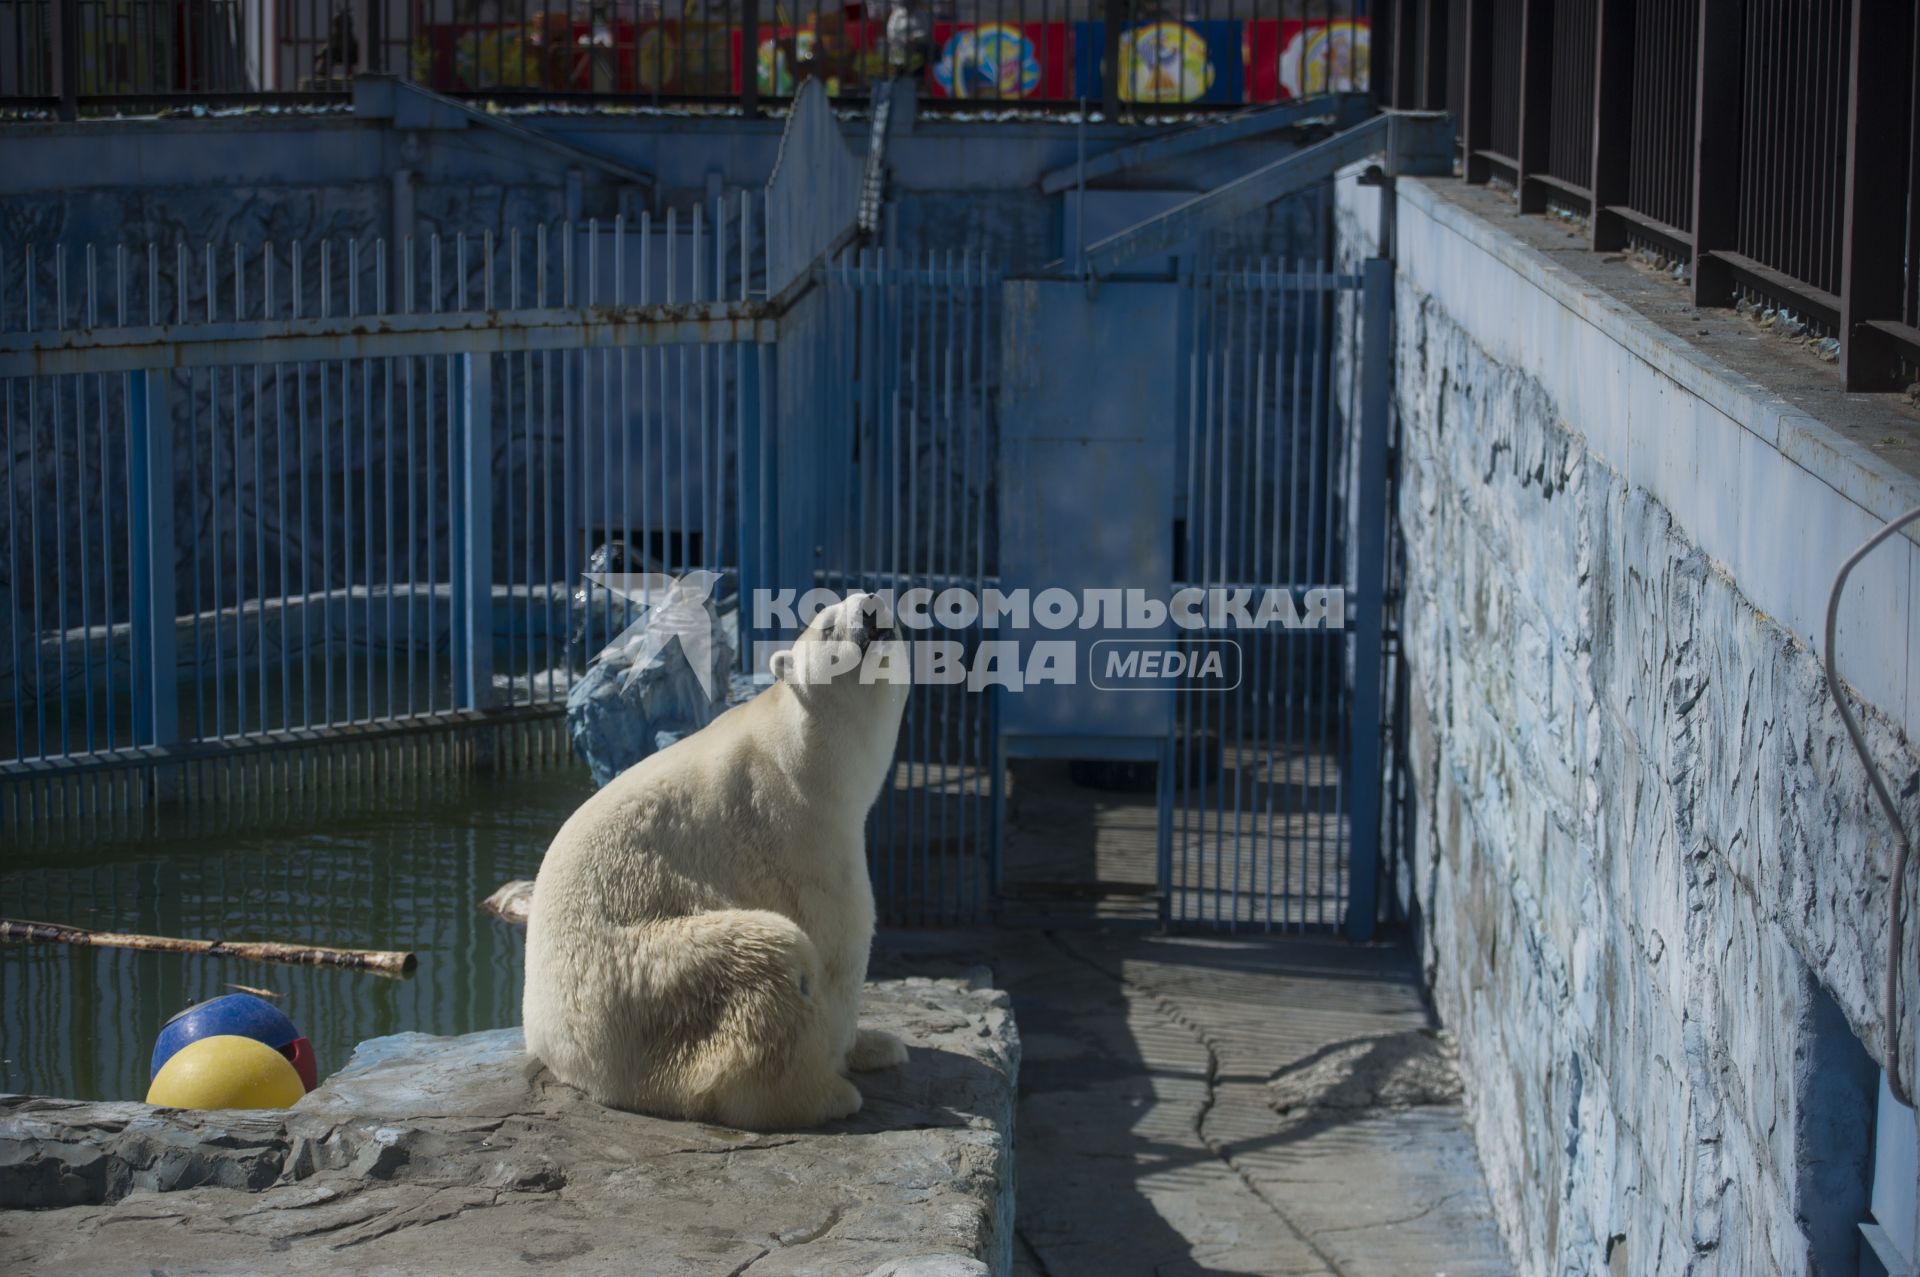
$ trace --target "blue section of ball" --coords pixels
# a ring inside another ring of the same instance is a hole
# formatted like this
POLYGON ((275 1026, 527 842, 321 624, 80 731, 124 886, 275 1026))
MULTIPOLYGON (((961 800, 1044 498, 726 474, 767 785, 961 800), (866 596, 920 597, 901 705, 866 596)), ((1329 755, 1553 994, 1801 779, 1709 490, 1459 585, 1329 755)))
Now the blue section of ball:
POLYGON ((152 1053, 150 1077, 158 1074, 163 1065, 185 1045, 202 1038, 227 1035, 249 1038, 279 1050, 303 1035, 286 1015, 267 1001, 249 994, 233 993, 186 1008, 166 1023, 158 1036, 152 1053))

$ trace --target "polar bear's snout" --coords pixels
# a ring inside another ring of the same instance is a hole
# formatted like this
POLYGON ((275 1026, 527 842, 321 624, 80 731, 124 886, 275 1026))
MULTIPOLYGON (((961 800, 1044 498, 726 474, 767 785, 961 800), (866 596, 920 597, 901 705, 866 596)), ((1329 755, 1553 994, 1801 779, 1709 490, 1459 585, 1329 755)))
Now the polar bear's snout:
POLYGON ((873 594, 855 594, 848 599, 848 606, 853 615, 854 637, 864 648, 876 641, 892 639, 895 635, 892 613, 883 597, 873 594))

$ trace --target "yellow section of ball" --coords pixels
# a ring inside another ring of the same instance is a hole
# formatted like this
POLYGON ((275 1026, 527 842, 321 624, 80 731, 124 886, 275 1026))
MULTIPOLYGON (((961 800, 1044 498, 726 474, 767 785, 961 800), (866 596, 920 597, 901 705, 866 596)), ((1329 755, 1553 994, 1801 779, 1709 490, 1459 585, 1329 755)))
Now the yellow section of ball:
POLYGON ((145 1101, 150 1104, 187 1109, 256 1109, 289 1107, 305 1093, 295 1067, 279 1052, 252 1038, 222 1035, 195 1040, 175 1053, 154 1077, 145 1101))

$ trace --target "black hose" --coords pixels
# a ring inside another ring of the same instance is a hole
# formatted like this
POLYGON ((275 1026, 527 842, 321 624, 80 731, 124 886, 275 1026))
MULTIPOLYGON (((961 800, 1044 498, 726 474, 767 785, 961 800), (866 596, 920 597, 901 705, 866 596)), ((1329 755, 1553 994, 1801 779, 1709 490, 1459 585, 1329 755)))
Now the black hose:
POLYGON ((1825 629, 1825 670, 1827 682, 1852 744, 1866 768, 1874 792, 1895 834, 1897 848, 1891 884, 1890 926, 1885 987, 1886 1055, 1885 1065, 1891 1094, 1903 1107, 1914 1107, 1902 1072, 1898 1010, 1898 986, 1904 943, 1904 897, 1911 842, 1901 815, 1842 690, 1836 659, 1837 617, 1844 587, 1853 568, 1877 547, 1904 526, 1920 517, 1919 506, 1887 523, 1863 543, 1842 564, 1835 578, 1828 604, 1825 629))

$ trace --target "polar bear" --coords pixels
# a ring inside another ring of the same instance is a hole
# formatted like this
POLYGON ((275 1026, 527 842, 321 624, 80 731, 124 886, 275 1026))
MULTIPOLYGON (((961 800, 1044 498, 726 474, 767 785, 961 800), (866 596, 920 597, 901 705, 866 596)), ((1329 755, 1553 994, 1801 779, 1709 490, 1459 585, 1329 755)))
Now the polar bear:
POLYGON ((773 685, 702 729, 626 771, 584 803, 559 831, 539 869, 529 919, 523 1013, 527 1049, 562 1079, 610 1106, 751 1129, 795 1128, 852 1115, 862 1100, 845 1071, 891 1067, 907 1060, 904 1045, 888 1034, 856 1027, 875 917, 864 846, 865 819, 886 779, 907 695, 906 654, 880 598, 857 593, 823 610, 793 645, 772 658, 773 685))

